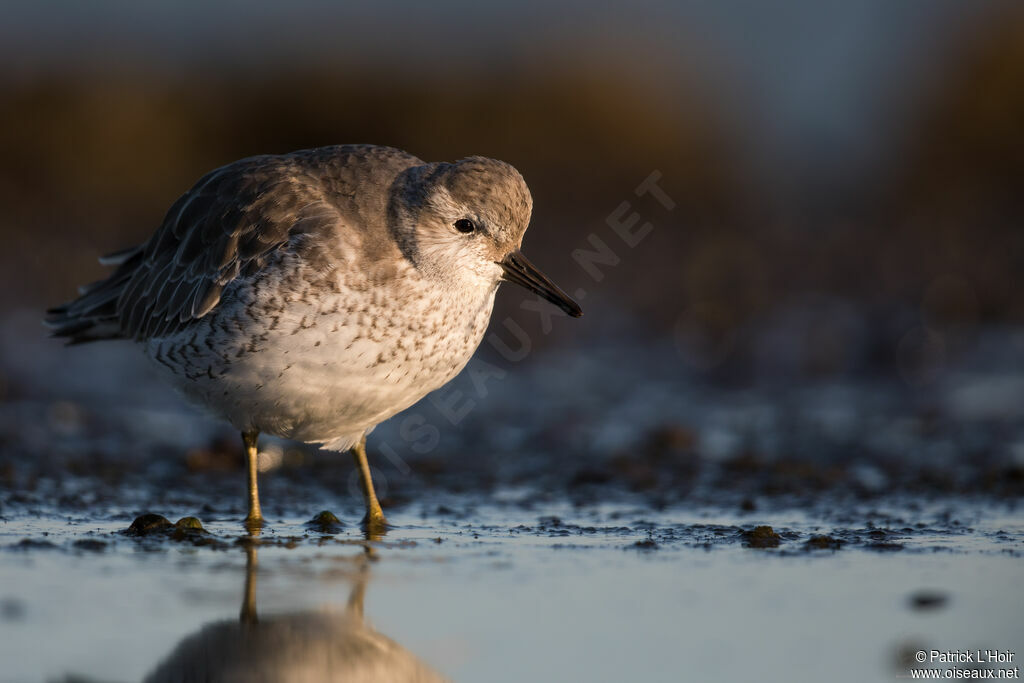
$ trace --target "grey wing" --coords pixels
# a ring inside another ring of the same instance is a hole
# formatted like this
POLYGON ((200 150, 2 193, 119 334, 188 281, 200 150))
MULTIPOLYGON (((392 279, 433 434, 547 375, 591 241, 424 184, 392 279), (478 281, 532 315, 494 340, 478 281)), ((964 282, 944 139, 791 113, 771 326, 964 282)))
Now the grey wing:
MULTIPOLYGON (((79 298, 49 310, 46 321, 54 336, 69 338, 69 343, 126 337, 140 340, 160 336, 182 328, 210 312, 233 280, 256 275, 278 249, 296 249, 316 268, 327 268, 329 261, 321 253, 329 239, 353 246, 364 239, 344 228, 345 216, 357 218, 365 213, 385 215, 389 186, 402 170, 424 162, 398 149, 368 145, 346 145, 304 150, 285 155, 267 155, 240 160, 209 173, 171 207, 158 231, 143 245, 109 255, 100 262, 117 268, 108 278, 81 288, 79 298), (358 197, 352 188, 364 188, 365 194, 358 197)), ((390 244, 385 225, 375 243, 390 244)))
POLYGON ((144 245, 107 256, 104 262, 118 267, 108 279, 83 287, 78 299, 49 311, 47 321, 55 336, 69 337, 71 343, 107 338, 125 337, 140 340, 171 333, 204 316, 217 305, 226 287, 235 279, 256 274, 275 251, 302 241, 294 237, 334 230, 341 218, 336 207, 326 198, 322 182, 289 157, 265 156, 242 160, 209 173, 172 205, 159 229, 144 245))
POLYGON ((145 247, 140 263, 118 299, 117 312, 124 335, 141 340, 170 333, 203 316, 217 305, 226 286, 237 278, 255 275, 275 251, 289 246, 297 235, 323 232, 340 222, 337 210, 326 200, 321 185, 284 159, 271 157, 240 162, 241 169, 232 165, 209 174, 171 208, 162 226, 145 247))

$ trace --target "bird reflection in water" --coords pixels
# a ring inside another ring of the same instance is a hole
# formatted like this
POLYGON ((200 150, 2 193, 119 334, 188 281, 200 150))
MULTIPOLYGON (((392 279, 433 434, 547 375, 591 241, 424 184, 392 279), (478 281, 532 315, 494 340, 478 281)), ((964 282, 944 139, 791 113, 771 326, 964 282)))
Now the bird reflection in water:
POLYGON ((320 682, 324 681, 427 682, 447 680, 398 644, 376 631, 364 622, 363 605, 369 575, 370 547, 363 556, 345 609, 321 610, 259 617, 256 606, 256 590, 258 567, 258 550, 256 542, 246 545, 247 560, 244 596, 239 619, 211 623, 184 639, 170 655, 145 679, 147 683, 228 682, 320 682))

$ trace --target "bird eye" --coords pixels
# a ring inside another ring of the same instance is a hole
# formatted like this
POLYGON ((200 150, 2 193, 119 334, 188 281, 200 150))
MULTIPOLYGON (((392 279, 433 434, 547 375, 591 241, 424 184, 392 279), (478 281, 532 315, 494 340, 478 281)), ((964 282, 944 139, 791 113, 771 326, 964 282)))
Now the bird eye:
POLYGON ((476 227, 473 221, 469 219, 460 219, 455 222, 454 226, 459 232, 468 234, 474 232, 476 227))

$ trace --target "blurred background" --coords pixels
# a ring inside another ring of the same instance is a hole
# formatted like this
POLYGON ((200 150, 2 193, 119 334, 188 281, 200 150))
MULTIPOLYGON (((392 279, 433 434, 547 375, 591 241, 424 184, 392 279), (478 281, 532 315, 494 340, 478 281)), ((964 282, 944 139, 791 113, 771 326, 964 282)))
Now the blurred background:
MULTIPOLYGON (((537 200, 527 251, 566 288, 592 284, 569 255, 594 233, 616 247, 605 219, 624 200, 657 228, 588 292, 586 325, 558 325, 558 334, 592 336, 596 325, 679 338, 685 361, 744 380, 754 372, 824 373, 903 369, 918 376, 953 353, 978 325, 1024 323, 1024 191, 1024 11, 1015 2, 750 2, 542 3, 401 2, 349 7, 336 3, 6 3, 0 35, 0 232, 6 244, 0 267, 2 306, 39 308, 69 298, 75 286, 103 275, 95 256, 146 239, 174 199, 207 170, 244 156, 352 141, 394 145, 431 161, 481 154, 508 160, 524 172, 537 200), (677 208, 670 213, 633 196, 633 189, 655 169, 677 208), (757 354, 767 330, 786 336, 786 368, 757 354)), ((518 295, 499 297, 508 312, 518 307, 518 295)))
MULTIPOLYGON (((33 321, 3 346, 7 396, 32 392, 18 376, 41 310, 73 296, 75 286, 102 276, 96 256, 146 239, 176 197, 208 170, 243 156, 339 143, 376 143, 400 147, 430 161, 481 154, 508 160, 522 171, 535 195, 534 219, 525 252, 569 292, 586 289, 582 321, 557 320, 547 335, 536 312, 521 310, 522 292, 503 291, 495 320, 511 315, 543 346, 595 361, 578 370, 598 385, 609 366, 632 368, 634 386, 668 371, 710 387, 786 386, 883 380, 912 394, 913 434, 932 437, 937 419, 1002 420, 981 446, 954 449, 957 458, 995 450, 1019 469, 1024 462, 1024 377, 1024 295, 1024 8, 1016 2, 794 0, 790 2, 478 3, 451 0, 347 5, 326 2, 80 3, 6 3, 0 34, 0 229, 0 302, 7 320, 33 321), (626 247, 607 222, 623 201, 655 227, 636 247, 626 247), (571 254, 593 248, 593 235, 611 247, 618 261, 596 282, 571 254), (933 406, 931 390, 980 367, 989 383, 957 383, 948 402, 933 406), (633 191, 656 170, 674 209, 633 191), (638 356, 656 360, 639 369, 638 356)), ((673 447, 715 451, 705 422, 689 431, 670 428, 673 447)), ((691 424, 702 418, 660 414, 649 421, 691 424)))

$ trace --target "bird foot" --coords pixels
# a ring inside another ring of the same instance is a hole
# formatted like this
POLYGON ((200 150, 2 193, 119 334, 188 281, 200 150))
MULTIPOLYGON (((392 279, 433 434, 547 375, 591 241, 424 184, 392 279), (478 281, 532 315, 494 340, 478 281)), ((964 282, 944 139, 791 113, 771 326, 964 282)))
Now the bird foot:
POLYGON ((380 509, 368 512, 361 521, 361 525, 366 535, 367 540, 380 540, 387 532, 390 526, 380 509))
POLYGON ((254 536, 259 534, 262 528, 267 524, 261 515, 253 515, 251 514, 245 518, 244 525, 249 533, 254 536))

